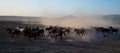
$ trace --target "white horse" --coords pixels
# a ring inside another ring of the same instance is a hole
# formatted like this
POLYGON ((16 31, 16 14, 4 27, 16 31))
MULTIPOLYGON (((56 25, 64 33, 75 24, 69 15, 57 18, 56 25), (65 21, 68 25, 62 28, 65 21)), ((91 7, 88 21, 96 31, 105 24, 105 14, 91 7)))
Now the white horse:
POLYGON ((23 32, 25 28, 16 27, 16 29, 20 31, 21 32, 23 32))

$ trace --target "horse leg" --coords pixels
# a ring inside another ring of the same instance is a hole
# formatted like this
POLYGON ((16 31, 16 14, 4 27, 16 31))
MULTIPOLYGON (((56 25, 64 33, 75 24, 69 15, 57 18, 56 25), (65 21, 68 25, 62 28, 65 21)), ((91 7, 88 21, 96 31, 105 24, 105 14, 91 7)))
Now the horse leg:
POLYGON ((34 37, 34 40, 36 40, 36 37, 34 37))
POLYGON ((87 32, 84 32, 84 35, 87 35, 87 32))
POLYGON ((83 34, 85 33, 81 33, 81 36, 85 35, 83 34))
POLYGON ((33 38, 29 36, 27 39, 32 42, 33 42, 32 39, 33 38))
POLYGON ((33 37, 35 41, 37 36, 35 35, 33 35, 33 36, 33 37))
POLYGON ((56 38, 54 39, 57 40, 57 36, 59 35, 56 35, 52 37, 56 38))
POLYGON ((42 38, 42 33, 38 34, 41 36, 39 36, 41 40, 42 38))
POLYGON ((79 38, 81 34, 79 33, 77 35, 79 38))
POLYGON ((32 39, 32 37, 28 39, 29 41, 33 42, 32 39))
POLYGON ((14 34, 12 34, 11 37, 12 40, 14 38, 14 34))
POLYGON ((80 31, 78 34, 79 38, 81 35, 80 31))
POLYGON ((63 33, 61 33, 60 36, 60 40, 63 40, 63 33))
POLYGON ((116 34, 118 34, 118 31, 116 31, 116 34))
POLYGON ((24 40, 28 40, 32 41, 31 37, 28 35, 24 36, 27 38, 24 40))
POLYGON ((39 39, 40 39, 38 33, 36 37, 39 39))
POLYGON ((14 34, 12 34, 10 38, 11 40, 9 41, 14 41, 14 34))
POLYGON ((76 35, 77 36, 81 35, 77 32, 76 35))
POLYGON ((65 36, 68 34, 66 32, 62 34, 65 36))
POLYGON ((60 40, 63 40, 63 35, 61 35, 60 38, 60 40))
POLYGON ((19 34, 16 34, 16 38, 18 39, 19 38, 19 34))
POLYGON ((103 36, 103 37, 107 37, 104 33, 103 36))

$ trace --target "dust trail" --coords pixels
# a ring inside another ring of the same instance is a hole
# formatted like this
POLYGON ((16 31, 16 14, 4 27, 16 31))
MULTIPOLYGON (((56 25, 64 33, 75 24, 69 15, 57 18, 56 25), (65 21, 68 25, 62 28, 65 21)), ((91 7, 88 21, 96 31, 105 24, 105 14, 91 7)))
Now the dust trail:
POLYGON ((56 26, 69 27, 78 28, 83 27, 87 28, 93 26, 107 26, 112 25, 112 24, 105 21, 100 17, 94 18, 96 17, 88 17, 82 18, 74 16, 75 17, 69 18, 70 17, 58 18, 43 18, 41 19, 41 23, 45 25, 51 25, 56 26))
MULTIPOLYGON (((75 28, 79 28, 83 27, 89 29, 91 29, 91 26, 101 26, 105 27, 110 26, 116 26, 110 22, 104 20, 103 17, 99 16, 87 16, 81 17, 83 16, 79 16, 69 15, 71 16, 67 16, 58 18, 29 18, 29 20, 27 19, 20 19, 24 21, 26 21, 22 23, 36 24, 36 23, 39 24, 37 23, 42 24, 46 26, 51 26, 49 25, 57 26, 68 27, 75 28)), ((74 33, 70 35, 72 36, 69 37, 73 37, 72 38, 68 40, 77 41, 89 41, 98 39, 103 38, 102 35, 103 34, 97 33, 93 30, 93 31, 88 32, 87 35, 78 37, 76 37, 74 33)))
POLYGON ((93 29, 90 28, 92 27, 90 26, 101 26, 106 27, 111 26, 115 26, 115 25, 102 19, 102 17, 97 16, 93 17, 95 16, 89 17, 84 17, 70 16, 66 16, 68 17, 56 18, 42 18, 41 21, 42 24, 46 25, 50 26, 48 25, 57 26, 68 27, 75 28, 79 28, 83 27, 89 29, 91 29, 91 30, 91 31, 88 32, 87 35, 78 37, 76 37, 74 33, 72 34, 71 35, 72 38, 67 40, 68 41, 88 41, 88 42, 92 40, 95 40, 103 38, 103 35, 100 33, 95 32, 93 29))

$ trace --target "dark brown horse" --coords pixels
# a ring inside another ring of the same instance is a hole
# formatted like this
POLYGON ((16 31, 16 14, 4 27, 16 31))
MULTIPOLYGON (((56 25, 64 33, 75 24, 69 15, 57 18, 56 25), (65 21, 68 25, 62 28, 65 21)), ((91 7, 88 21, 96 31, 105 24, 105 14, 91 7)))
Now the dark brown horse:
POLYGON ((119 29, 115 28, 114 28, 110 26, 111 27, 109 27, 112 33, 114 34, 118 34, 119 33, 119 29))
POLYGON ((68 32, 65 28, 56 26, 51 26, 45 29, 48 31, 48 36, 49 36, 55 39, 56 40, 60 39, 61 40, 64 38, 62 37, 68 35, 66 33, 68 32))
POLYGON ((31 40, 33 39, 37 40, 35 39, 39 38, 39 34, 40 35, 38 30, 36 30, 32 28, 25 28, 27 29, 23 30, 23 33, 27 39, 31 40))
POLYGON ((106 33, 110 33, 111 29, 102 27, 97 27, 94 29, 98 32, 106 33))
POLYGON ((7 28, 6 31, 10 34, 12 35, 9 37, 14 38, 16 37, 19 38, 19 36, 21 33, 22 32, 16 29, 7 28))
POLYGON ((74 32, 77 33, 75 34, 80 36, 81 34, 82 36, 86 34, 86 30, 83 28, 79 29, 74 29, 74 32))

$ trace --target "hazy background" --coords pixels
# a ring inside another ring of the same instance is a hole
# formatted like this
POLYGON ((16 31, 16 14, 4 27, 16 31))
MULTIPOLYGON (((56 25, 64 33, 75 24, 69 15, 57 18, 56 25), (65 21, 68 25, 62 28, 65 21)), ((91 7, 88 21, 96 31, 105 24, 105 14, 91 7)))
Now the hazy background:
POLYGON ((120 1, 118 0, 92 0, 94 1, 88 0, 73 0, 75 1, 71 0, 0 0, 0 20, 4 20, 17 21, 37 21, 37 23, 48 25, 55 25, 71 27, 81 27, 98 26, 110 26, 108 25, 118 26, 120 22, 120 9, 119 5, 120 1))

